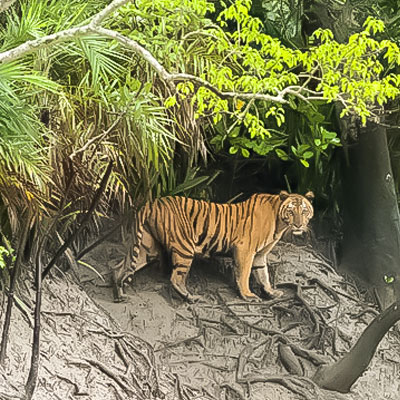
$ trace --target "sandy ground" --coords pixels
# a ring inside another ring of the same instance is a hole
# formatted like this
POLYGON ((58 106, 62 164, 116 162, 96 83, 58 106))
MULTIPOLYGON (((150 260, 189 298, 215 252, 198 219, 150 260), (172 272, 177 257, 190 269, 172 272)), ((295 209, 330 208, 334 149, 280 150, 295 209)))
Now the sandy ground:
MULTIPOLYGON (((279 356, 279 335, 266 332, 284 332, 284 338, 305 348, 315 351, 329 362, 339 358, 348 351, 373 317, 373 312, 364 314, 361 318, 355 318, 368 305, 358 290, 348 283, 331 268, 321 256, 309 247, 301 247, 290 244, 280 244, 269 258, 275 272, 275 285, 281 284, 288 300, 276 304, 265 299, 261 304, 241 302, 235 287, 229 258, 216 261, 201 260, 196 262, 190 273, 189 286, 192 293, 201 295, 200 301, 190 305, 174 293, 169 282, 169 275, 155 264, 148 266, 136 274, 131 285, 127 288, 128 302, 121 304, 112 303, 111 289, 103 286, 90 272, 84 279, 87 292, 117 320, 123 331, 132 332, 153 345, 159 368, 170 374, 178 375, 187 386, 201 390, 211 398, 220 399, 295 399, 305 397, 276 383, 262 382, 247 384, 238 383, 238 374, 256 373, 265 378, 288 374, 279 356), (312 320, 302 306, 293 301, 293 282, 302 286, 304 298, 310 306, 318 312, 326 332, 317 334, 312 320), (315 283, 313 279, 325 284, 339 293, 339 302, 335 302, 331 295, 315 283)), ((368 369, 353 387, 351 393, 345 395, 321 390, 317 392, 308 384, 302 392, 308 398, 331 399, 398 399, 400 379, 399 365, 400 335, 392 330, 381 343, 368 369)), ((109 268, 120 255, 121 249, 108 246, 91 255, 87 261, 97 268, 105 262, 109 268)), ((312 376, 317 368, 310 361, 299 359, 306 376, 312 376)), ((183 393, 182 398, 192 398, 187 394, 183 393)))
MULTIPOLYGON (((275 271, 275 282, 285 293, 282 299, 274 300, 265 299, 260 303, 244 303, 238 296, 233 280, 230 260, 197 261, 190 274, 189 289, 201 298, 196 304, 189 304, 175 294, 169 282, 169 275, 154 264, 138 272, 127 290, 129 297, 127 303, 113 303, 109 271, 123 256, 123 248, 116 242, 103 244, 84 259, 91 267, 80 265, 80 285, 76 284, 69 274, 57 273, 44 283, 39 381, 34 400, 60 399, 123 400, 127 399, 206 400, 261 400, 296 399, 397 400, 399 391, 400 335, 394 328, 383 339, 369 367, 347 395, 326 391, 314 387, 307 378, 314 374, 320 362, 333 362, 349 350, 376 313, 373 304, 368 304, 355 286, 336 273, 323 257, 309 247, 302 247, 281 243, 270 256, 270 264, 275 271), (300 378, 289 374, 281 351, 285 344, 304 349, 309 357, 297 356, 300 378)), ((0 371, 0 399, 21 399, 29 369, 33 302, 34 294, 30 277, 27 273, 18 291, 20 307, 13 310, 7 363, 0 371)))

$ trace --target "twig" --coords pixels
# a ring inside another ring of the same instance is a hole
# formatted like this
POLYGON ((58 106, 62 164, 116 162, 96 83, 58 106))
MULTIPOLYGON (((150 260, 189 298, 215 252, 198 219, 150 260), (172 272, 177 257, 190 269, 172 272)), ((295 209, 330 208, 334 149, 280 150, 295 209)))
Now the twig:
POLYGON ((317 278, 314 278, 309 281, 310 284, 314 284, 315 283, 321 287, 324 291, 331 295, 331 296, 338 304, 340 301, 338 294, 335 291, 335 290, 330 287, 317 278))
MULTIPOLYGON (((268 383, 277 383, 283 386, 294 393, 299 395, 309 400, 309 394, 301 388, 301 383, 305 382, 310 384, 314 390, 314 394, 318 393, 319 389, 317 385, 309 379, 305 377, 300 377, 289 375, 265 376, 257 374, 249 374, 242 377, 238 382, 247 384, 263 382, 268 383)), ((319 398, 317 394, 316 398, 319 398)))
POLYGON ((308 303, 304 298, 302 295, 302 290, 300 285, 296 283, 297 288, 296 293, 296 297, 306 309, 310 316, 310 317, 314 324, 314 331, 320 333, 320 327, 319 322, 316 316, 316 314, 312 309, 308 303))
POLYGON ((161 347, 154 350, 154 352, 164 351, 164 350, 179 346, 183 344, 186 344, 191 342, 194 341, 200 345, 201 347, 205 348, 204 344, 202 343, 200 339, 203 337, 203 333, 201 333, 197 335, 196 336, 187 338, 185 339, 179 340, 175 342, 169 343, 161 347))
POLYGON ((113 163, 110 161, 101 182, 99 187, 95 194, 91 204, 81 223, 78 228, 74 230, 58 250, 52 259, 44 270, 42 274, 42 280, 47 276, 51 269, 65 251, 72 243, 83 229, 90 219, 100 200, 101 196, 105 189, 110 175, 112 170, 113 163))
POLYGON ((126 368, 125 375, 131 374, 130 375, 137 390, 140 390, 143 394, 144 396, 144 391, 142 386, 139 382, 137 378, 135 373, 132 373, 132 361, 128 360, 127 356, 126 358, 126 353, 133 361, 133 357, 130 354, 124 342, 122 340, 120 341, 116 341, 115 344, 115 348, 117 353, 120 357, 124 363, 126 368))
POLYGON ((90 394, 86 391, 81 391, 77 383, 75 382, 74 382, 68 378, 57 374, 56 377, 70 384, 74 387, 74 395, 79 396, 87 396, 90 394))
POLYGON ((356 314, 351 314, 348 316, 352 319, 358 319, 362 316, 368 313, 370 313, 374 315, 375 316, 379 315, 379 312, 376 310, 372 308, 367 308, 363 310, 356 314))
POLYGON ((130 396, 138 396, 133 387, 124 382, 123 377, 116 374, 109 368, 99 361, 92 359, 84 359, 82 360, 68 360, 67 362, 70 364, 83 365, 87 364, 95 367, 112 379, 130 396))
POLYGON ((125 217, 124 217, 119 220, 118 221, 113 228, 112 228, 105 234, 87 247, 81 251, 79 253, 76 257, 76 260, 79 260, 85 255, 91 251, 114 234, 120 227, 121 223, 125 217))

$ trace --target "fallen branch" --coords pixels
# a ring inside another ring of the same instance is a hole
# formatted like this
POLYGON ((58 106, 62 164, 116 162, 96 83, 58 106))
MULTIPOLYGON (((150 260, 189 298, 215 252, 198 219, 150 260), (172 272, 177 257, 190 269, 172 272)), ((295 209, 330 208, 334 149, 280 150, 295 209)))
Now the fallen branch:
POLYGON ((362 334, 357 342, 349 352, 341 359, 333 364, 321 367, 317 371, 312 379, 319 386, 323 388, 340 392, 347 393, 355 382, 367 368, 371 360, 375 353, 377 347, 383 337, 393 324, 400 320, 400 307, 398 301, 375 318, 365 330, 362 334))
POLYGON ((279 342, 278 349, 278 353, 282 363, 285 368, 290 374, 300 376, 304 376, 304 371, 298 359, 292 350, 290 346, 279 342))

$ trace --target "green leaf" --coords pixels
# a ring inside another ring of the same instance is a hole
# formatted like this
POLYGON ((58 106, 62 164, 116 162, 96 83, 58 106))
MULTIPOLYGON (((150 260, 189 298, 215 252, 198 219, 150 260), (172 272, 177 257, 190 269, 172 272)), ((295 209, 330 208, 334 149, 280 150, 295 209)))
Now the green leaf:
POLYGON ((175 96, 170 96, 172 97, 167 98, 164 104, 166 108, 169 108, 175 106, 175 105, 177 101, 175 96))
POLYGON ((316 146, 320 146, 321 144, 321 140, 319 139, 314 139, 314 142, 316 146))
POLYGON ((300 161, 307 169, 309 166, 309 165, 308 161, 304 160, 305 159, 300 159, 300 161))
POLYGON ((390 284, 394 282, 395 281, 395 277, 391 275, 392 276, 384 275, 384 279, 385 283, 390 284))
POLYGON ((241 148, 241 152, 244 157, 247 158, 250 156, 250 152, 245 148, 241 148))
POLYGON ((229 153, 232 154, 236 154, 238 151, 239 150, 238 147, 234 146, 231 146, 229 150, 229 153))
POLYGON ((302 156, 304 159, 308 159, 312 157, 313 157, 314 153, 311 151, 307 151, 305 152, 304 152, 302 156))
POLYGON ((276 150, 275 148, 275 152, 278 156, 278 157, 284 161, 285 161, 289 160, 289 156, 288 155, 284 150, 277 148, 276 150))

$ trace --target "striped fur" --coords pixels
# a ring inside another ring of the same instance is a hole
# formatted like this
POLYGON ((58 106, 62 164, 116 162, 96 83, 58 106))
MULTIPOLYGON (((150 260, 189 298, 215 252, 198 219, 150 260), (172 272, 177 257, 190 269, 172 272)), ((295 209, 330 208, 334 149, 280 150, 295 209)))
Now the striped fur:
POLYGON ((123 298, 123 283, 126 278, 155 258, 163 260, 165 253, 172 263, 173 268, 171 283, 178 293, 190 300, 194 299, 186 289, 186 279, 195 255, 210 256, 216 253, 232 252, 235 262, 235 277, 241 297, 247 300, 259 298, 249 290, 249 279, 252 268, 256 279, 267 294, 278 297, 282 292, 272 289, 270 284, 266 256, 288 229, 295 235, 305 233, 308 223, 313 214, 313 208, 311 204, 313 196, 312 191, 303 196, 283 191, 278 195, 256 194, 245 201, 235 204, 220 204, 182 197, 165 197, 145 204, 138 214, 136 222, 136 242, 134 246, 131 266, 128 270, 122 266, 114 270, 115 300, 120 302, 123 298))

